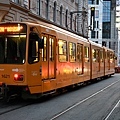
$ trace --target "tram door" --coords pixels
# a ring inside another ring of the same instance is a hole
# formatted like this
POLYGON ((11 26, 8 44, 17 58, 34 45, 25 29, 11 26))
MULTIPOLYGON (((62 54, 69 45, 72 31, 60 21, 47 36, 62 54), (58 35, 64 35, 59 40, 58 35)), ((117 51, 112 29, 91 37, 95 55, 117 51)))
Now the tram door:
POLYGON ((56 66, 55 67, 56 60, 56 56, 55 58, 56 52, 56 46, 55 48, 56 41, 56 37, 50 35, 44 34, 42 34, 42 38, 44 39, 44 48, 42 50, 42 79, 54 79, 56 75, 55 71, 56 69, 55 70, 56 66))
POLYGON ((78 75, 83 74, 83 45, 81 44, 77 44, 77 57, 78 67, 79 65, 77 72, 78 75))

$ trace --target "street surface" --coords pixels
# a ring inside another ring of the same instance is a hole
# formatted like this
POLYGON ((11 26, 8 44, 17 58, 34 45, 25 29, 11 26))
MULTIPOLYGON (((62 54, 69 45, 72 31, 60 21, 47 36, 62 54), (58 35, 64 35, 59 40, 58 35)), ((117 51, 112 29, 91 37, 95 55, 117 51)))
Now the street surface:
POLYGON ((21 102, 15 103, 13 102, 9 107, 5 107, 8 105, 2 105, 2 103, 0 103, 0 120, 120 120, 120 74, 115 74, 110 78, 100 81, 96 83, 87 85, 88 86, 81 87, 78 89, 68 92, 49 98, 47 98, 41 101, 42 100, 35 101, 34 103, 30 104, 26 102, 20 103, 21 102), (10 112, 10 108, 12 109, 10 112))

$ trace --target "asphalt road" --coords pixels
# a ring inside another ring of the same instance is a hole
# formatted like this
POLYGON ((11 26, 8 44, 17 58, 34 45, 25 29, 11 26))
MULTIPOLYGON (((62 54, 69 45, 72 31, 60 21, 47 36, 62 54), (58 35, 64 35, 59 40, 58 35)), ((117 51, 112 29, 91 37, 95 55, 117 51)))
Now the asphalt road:
MULTIPOLYGON (((64 93, 60 95, 55 96, 51 98, 48 98, 43 101, 38 101, 33 103, 35 104, 28 105, 24 107, 21 107, 10 112, 0 115, 0 120, 120 120, 120 74, 115 74, 110 78, 100 81, 96 83, 85 86, 73 91, 64 93)), ((15 106, 14 103, 11 107, 15 106)), ((0 112, 2 109, 4 108, 0 108, 0 112)))

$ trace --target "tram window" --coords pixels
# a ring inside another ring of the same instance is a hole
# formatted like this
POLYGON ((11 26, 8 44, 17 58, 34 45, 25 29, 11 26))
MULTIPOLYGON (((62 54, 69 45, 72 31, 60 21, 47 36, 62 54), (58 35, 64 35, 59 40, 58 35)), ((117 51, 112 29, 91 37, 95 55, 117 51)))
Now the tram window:
POLYGON ((110 62, 113 63, 113 59, 114 57, 113 53, 110 53, 110 62))
POLYGON ((22 35, 9 35, 5 37, 0 37, 0 57, 1 55, 0 59, 0 63, 5 64, 3 63, 12 64, 21 64, 25 62, 25 53, 26 49, 25 51, 26 47, 26 36, 22 35))
POLYGON ((80 58, 80 48, 78 43, 77 48, 77 59, 79 62, 80 58))
POLYGON ((100 60, 100 54, 99 56, 100 50, 98 48, 96 51, 96 62, 99 62, 100 60))
POLYGON ((59 60, 61 62, 66 62, 67 60, 67 42, 64 40, 59 40, 58 42, 58 46, 59 60))
POLYGON ((71 43, 70 41, 69 46, 69 61, 71 62, 75 62, 76 60, 76 44, 75 43, 71 43))
POLYGON ((92 49, 92 61, 95 62, 99 62, 99 50, 95 49, 92 49))
POLYGON ((2 63, 4 63, 5 53, 4 55, 5 51, 5 42, 4 38, 0 36, 0 63, 4 64, 2 63))
MULTIPOLYGON (((38 62, 39 58, 38 60, 38 52, 39 54, 38 50, 39 52, 38 45, 38 39, 34 38, 30 39, 32 38, 29 38, 29 50, 28 54, 29 52, 28 57, 28 62, 31 63, 38 62)), ((33 37, 33 36, 32 35, 32 37, 33 37)))
POLYGON ((80 61, 84 60, 83 59, 83 45, 80 45, 80 61))
POLYGON ((96 50, 94 49, 92 49, 92 61, 95 62, 96 62, 96 50))
POLYGON ((47 37, 46 36, 42 36, 42 39, 44 39, 44 46, 42 50, 42 61, 47 61, 47 37))
POLYGON ((113 57, 113 54, 111 52, 110 54, 110 59, 114 58, 113 57))
POLYGON ((83 55, 83 45, 79 44, 77 46, 77 61, 82 61, 83 55))
POLYGON ((107 52, 105 52, 105 59, 107 59, 107 52))
POLYGON ((54 39, 53 38, 49 38, 49 58, 52 62, 54 59, 54 39))
POLYGON ((108 50, 107 53, 107 59, 110 59, 110 54, 108 50))
POLYGON ((100 61, 103 62, 104 62, 103 59, 103 51, 100 51, 100 61))
POLYGON ((85 62, 89 62, 89 47, 85 46, 84 48, 84 52, 85 62))

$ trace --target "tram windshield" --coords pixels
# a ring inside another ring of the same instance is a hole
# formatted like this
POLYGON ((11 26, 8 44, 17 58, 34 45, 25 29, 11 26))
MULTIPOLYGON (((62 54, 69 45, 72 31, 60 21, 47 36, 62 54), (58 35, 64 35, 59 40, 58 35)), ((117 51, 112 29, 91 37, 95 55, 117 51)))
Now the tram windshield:
POLYGON ((26 47, 26 35, 27 31, 26 26, 25 24, 17 24, 13 23, 15 24, 0 24, 0 64, 21 64, 25 63, 25 59, 26 47))

